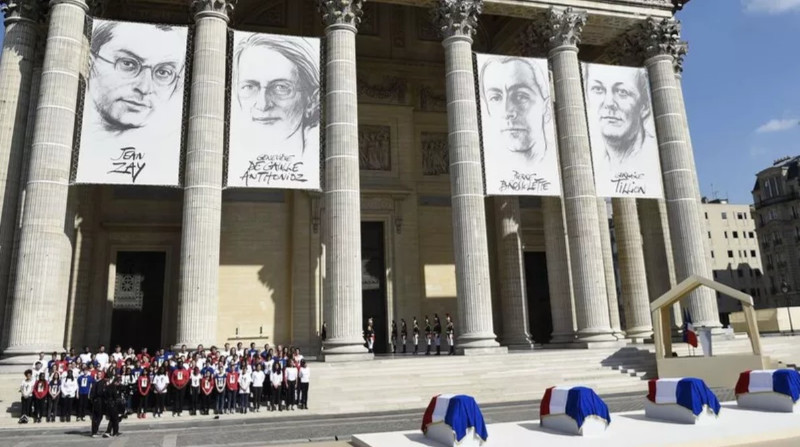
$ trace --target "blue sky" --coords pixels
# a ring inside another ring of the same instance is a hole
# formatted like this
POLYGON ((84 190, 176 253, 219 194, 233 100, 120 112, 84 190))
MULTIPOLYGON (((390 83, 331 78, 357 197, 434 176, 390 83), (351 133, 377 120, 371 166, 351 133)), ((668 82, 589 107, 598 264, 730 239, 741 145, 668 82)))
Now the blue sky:
POLYGON ((771 165, 780 156, 800 154, 800 60, 796 46, 800 41, 800 0, 692 0, 678 16, 683 25, 682 34, 690 47, 684 66, 683 84, 702 195, 726 198, 735 203, 752 203, 751 191, 756 172, 771 165))
POLYGON ((800 154, 800 61, 796 46, 800 41, 800 0, 692 0, 678 16, 683 23, 683 38, 689 42, 690 50, 684 65, 684 89, 702 195, 726 198, 735 203, 752 203, 751 190, 757 172, 781 156, 800 154))

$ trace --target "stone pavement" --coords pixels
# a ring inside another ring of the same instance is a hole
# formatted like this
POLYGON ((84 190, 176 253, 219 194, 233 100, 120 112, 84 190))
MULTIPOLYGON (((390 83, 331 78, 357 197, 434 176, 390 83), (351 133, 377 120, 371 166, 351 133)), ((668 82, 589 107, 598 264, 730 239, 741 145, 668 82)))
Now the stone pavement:
MULTIPOLYGON (((422 410, 370 414, 322 415, 285 414, 267 419, 224 419, 216 420, 197 417, 165 420, 156 424, 121 424, 122 436, 113 440, 89 439, 89 422, 78 425, 55 425, 39 424, 22 428, 15 427, 0 431, 0 447, 27 447, 53 445, 65 446, 74 445, 109 445, 115 447, 133 446, 140 447, 226 446, 297 445, 312 447, 345 447, 353 434, 360 433, 412 430, 418 429, 421 422, 422 410)), ((487 423, 507 422, 538 419, 538 401, 483 405, 482 409, 487 423)), ((618 412, 643 409, 644 393, 626 393, 603 396, 612 412, 618 412)), ((720 401, 734 400, 733 389, 715 389, 720 401)))

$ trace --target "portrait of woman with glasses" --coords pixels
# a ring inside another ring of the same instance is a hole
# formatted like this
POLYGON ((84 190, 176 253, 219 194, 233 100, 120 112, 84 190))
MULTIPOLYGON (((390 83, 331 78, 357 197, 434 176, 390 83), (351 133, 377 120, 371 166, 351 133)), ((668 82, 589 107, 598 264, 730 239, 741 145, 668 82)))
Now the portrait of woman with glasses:
POLYGON ((239 32, 235 32, 232 68, 231 129, 228 181, 228 186, 245 186, 291 188, 318 188, 319 166, 319 128, 320 110, 319 39, 239 32))
POLYGON ((178 184, 187 31, 185 27, 118 22, 95 19, 90 47, 90 64, 85 94, 77 181, 84 183, 161 184, 178 184))

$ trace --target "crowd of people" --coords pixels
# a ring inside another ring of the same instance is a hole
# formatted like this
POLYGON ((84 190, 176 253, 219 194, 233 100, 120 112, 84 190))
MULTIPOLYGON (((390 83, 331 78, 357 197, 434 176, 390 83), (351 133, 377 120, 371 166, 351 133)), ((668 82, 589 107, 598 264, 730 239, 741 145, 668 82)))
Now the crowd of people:
POLYGON ((131 348, 124 352, 120 345, 109 355, 102 344, 94 354, 87 346, 79 356, 73 349, 60 354, 53 352, 50 359, 40 352, 38 360, 27 370, 21 386, 21 412, 20 423, 55 422, 85 421, 87 414, 92 419, 92 436, 97 436, 100 423, 105 415, 109 422, 105 437, 119 435, 119 420, 135 413, 138 418, 146 418, 148 413, 159 419, 169 408, 173 416, 214 414, 218 418, 221 414, 307 409, 310 369, 298 348, 278 346, 273 350, 268 344, 259 350, 252 342, 249 349, 243 348, 241 341, 235 348, 226 343, 221 351, 214 345, 208 351, 200 344, 195 351, 187 351, 185 344, 176 352, 161 348, 151 355, 146 347, 137 353, 131 348))

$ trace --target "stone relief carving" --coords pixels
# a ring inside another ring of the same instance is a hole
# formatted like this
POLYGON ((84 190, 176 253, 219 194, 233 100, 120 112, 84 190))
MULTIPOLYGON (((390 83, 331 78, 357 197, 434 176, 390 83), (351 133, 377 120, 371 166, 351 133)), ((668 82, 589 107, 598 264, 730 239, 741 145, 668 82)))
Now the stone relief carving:
POLYGON ((359 142, 359 166, 361 170, 372 171, 391 171, 391 129, 389 126, 369 125, 361 125, 358 132, 359 142))
POLYGON ((39 0, 8 0, 0 3, 0 9, 7 23, 12 23, 19 20, 27 20, 35 22, 39 22, 43 20, 45 10, 43 2, 39 0))
POLYGON ((587 13, 584 11, 577 11, 572 8, 558 9, 552 8, 548 11, 547 18, 547 27, 546 34, 549 39, 550 48, 556 48, 562 46, 577 46, 581 41, 581 34, 587 19, 587 13))
POLYGON ((407 81, 402 78, 391 76, 386 76, 381 78, 379 82, 375 83, 371 83, 369 78, 358 77, 357 82, 357 89, 359 100, 373 100, 372 102, 396 104, 406 104, 407 81))
POLYGON ((478 16, 482 13, 483 5, 483 0, 439 0, 434 10, 434 22, 437 26, 443 38, 455 36, 462 36, 471 37, 476 31, 478 24, 478 16))
POLYGON ((649 18, 642 23, 638 32, 633 35, 640 40, 639 46, 643 52, 645 59, 660 55, 667 55, 677 58, 683 56, 679 53, 685 50, 680 39, 681 25, 677 20, 671 18, 665 19, 649 18))
POLYGON ((318 7, 322 15, 323 22, 326 26, 337 25, 348 25, 357 28, 359 27, 363 13, 363 0, 318 0, 318 7))
POLYGON ((191 7, 192 15, 197 19, 206 16, 214 16, 228 20, 233 12, 238 0, 192 0, 191 7))
POLYGON ((443 112, 447 112, 447 107, 446 92, 443 91, 430 86, 425 85, 420 88, 419 95, 419 107, 421 111, 443 112))
POLYGON ((681 41, 674 55, 674 59, 673 63, 675 72, 678 74, 682 74, 683 70, 683 64, 685 56, 688 54, 688 48, 689 50, 688 42, 684 41, 681 41))
POLYGON ((421 135, 422 157, 422 163, 423 175, 427 176, 431 176, 449 174, 448 134, 444 133, 433 133, 423 132, 421 135))

